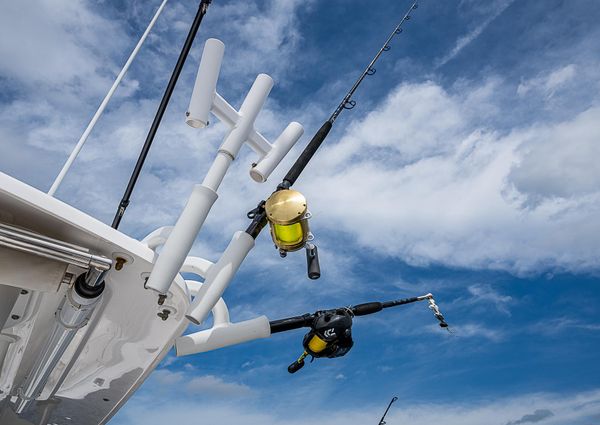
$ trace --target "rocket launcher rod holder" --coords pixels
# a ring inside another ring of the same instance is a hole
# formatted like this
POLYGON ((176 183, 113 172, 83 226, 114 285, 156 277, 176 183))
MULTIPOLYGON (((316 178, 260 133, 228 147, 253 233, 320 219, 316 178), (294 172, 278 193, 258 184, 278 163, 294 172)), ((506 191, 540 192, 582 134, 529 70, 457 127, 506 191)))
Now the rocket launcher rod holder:
POLYGON ((382 302, 370 302, 348 307, 343 307, 276 320, 270 322, 271 334, 307 327, 311 329, 303 338, 304 351, 300 357, 287 368, 290 373, 294 373, 304 366, 304 359, 309 355, 315 358, 327 357, 332 358, 344 356, 354 346, 351 334, 352 318, 356 316, 363 316, 372 314, 388 308, 426 300, 441 328, 448 328, 448 325, 435 302, 432 293, 421 296, 382 302))

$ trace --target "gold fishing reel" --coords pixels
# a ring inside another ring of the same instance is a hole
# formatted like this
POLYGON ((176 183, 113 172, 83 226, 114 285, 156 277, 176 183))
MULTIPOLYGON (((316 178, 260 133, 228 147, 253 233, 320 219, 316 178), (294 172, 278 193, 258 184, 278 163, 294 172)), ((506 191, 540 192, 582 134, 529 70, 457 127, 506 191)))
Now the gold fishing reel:
POLYGON ((265 210, 270 226, 270 230, 271 236, 275 245, 280 251, 291 252, 301 249, 311 237, 308 222, 310 215, 308 211, 306 198, 298 191, 291 189, 275 191, 267 200, 265 204, 265 210))
POLYGON ((320 276, 320 271, 317 248, 312 242, 313 236, 310 231, 308 221, 311 215, 307 207, 307 201, 303 194, 293 189, 282 189, 273 193, 267 200, 264 205, 266 217, 270 226, 270 233, 273 241, 276 247, 279 251, 281 257, 285 257, 287 253, 306 248, 308 275, 310 279, 318 279, 320 276))

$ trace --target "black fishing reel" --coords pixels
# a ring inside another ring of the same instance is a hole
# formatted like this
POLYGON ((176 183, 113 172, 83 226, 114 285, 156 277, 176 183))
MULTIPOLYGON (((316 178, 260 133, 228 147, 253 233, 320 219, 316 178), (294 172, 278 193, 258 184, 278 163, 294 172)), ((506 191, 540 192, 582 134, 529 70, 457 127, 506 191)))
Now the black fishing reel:
POLYGON ((295 362, 289 365, 288 370, 290 373, 294 373, 301 369, 305 363, 305 358, 310 355, 313 359, 322 357, 333 358, 344 356, 349 352, 353 345, 352 334, 351 330, 353 313, 348 307, 339 309, 316 312, 309 332, 304 336, 303 341, 304 352, 295 362))
POLYGON ((427 301, 430 309, 442 328, 448 329, 448 325, 434 299, 432 293, 420 296, 383 302, 370 302, 347 307, 318 311, 312 314, 307 314, 276 320, 270 322, 271 334, 297 329, 305 327, 310 329, 303 339, 302 343, 304 351, 300 357, 287 368, 290 373, 295 373, 304 366, 306 357, 319 358, 334 358, 346 355, 353 346, 353 342, 351 329, 354 317, 372 314, 387 308, 423 301, 427 301))

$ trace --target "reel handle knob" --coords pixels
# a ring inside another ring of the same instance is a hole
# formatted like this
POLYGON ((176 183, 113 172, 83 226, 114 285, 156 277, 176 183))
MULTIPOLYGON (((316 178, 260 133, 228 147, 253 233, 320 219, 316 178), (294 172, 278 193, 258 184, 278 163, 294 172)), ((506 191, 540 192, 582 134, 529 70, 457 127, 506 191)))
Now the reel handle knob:
POLYGON ((307 271, 308 277, 313 280, 320 278, 321 274, 317 246, 311 243, 307 243, 306 246, 307 271))
POLYGON ((297 360, 288 366, 288 372, 291 374, 295 373, 302 368, 305 364, 304 360, 302 359, 298 359, 300 360, 297 360))

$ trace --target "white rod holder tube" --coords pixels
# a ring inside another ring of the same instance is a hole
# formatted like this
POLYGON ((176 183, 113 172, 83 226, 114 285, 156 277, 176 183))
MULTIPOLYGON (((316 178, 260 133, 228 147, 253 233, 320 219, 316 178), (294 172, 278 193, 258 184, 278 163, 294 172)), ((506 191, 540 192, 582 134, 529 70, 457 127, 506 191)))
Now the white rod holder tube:
POLYGON ((52 197, 62 182, 66 174, 72 165, 82 148, 113 95, 128 70, 158 18, 165 6, 168 0, 163 0, 160 6, 140 39, 120 72, 94 115, 70 155, 48 192, 52 197))
POLYGON ((151 289, 161 294, 166 294, 170 286, 180 270, 212 206, 218 197, 215 191, 202 185, 196 185, 176 224, 170 234, 163 248, 145 285, 146 289, 151 289))
POLYGON ((265 182, 273 171, 302 135, 304 132, 303 126, 296 122, 291 122, 285 129, 273 144, 272 148, 250 171, 250 176, 257 182, 261 183, 265 182))
MULTIPOLYGON (((217 326, 226 324, 230 322, 229 316, 229 312, 227 306, 221 297, 214 306, 211 311, 213 316, 213 326, 217 326)), ((203 284, 203 283, 197 281, 191 280, 185 280, 188 289, 193 297, 197 296, 203 284)))
POLYGON ((190 321, 196 324, 201 324, 206 318, 232 280, 244 259, 254 246, 255 241, 248 233, 239 231, 234 234, 233 238, 219 260, 209 269, 204 283, 195 299, 188 309, 186 316, 190 321))
POLYGON ((215 191, 216 191, 222 182, 224 177, 227 172, 230 165, 233 160, 233 157, 227 153, 219 151, 216 157, 206 175, 202 183, 205 186, 210 188, 215 191))
POLYGON ((231 131, 225 139, 219 150, 229 153, 235 159, 242 145, 248 138, 251 132, 254 128, 254 123, 258 114, 262 108, 272 88, 274 83, 272 78, 265 74, 259 74, 256 79, 246 97, 239 111, 240 117, 231 131))
POLYGON ((265 316, 261 316, 253 319, 237 323, 231 323, 221 326, 217 326, 210 329, 183 336, 176 339, 175 343, 176 355, 181 356, 205 352, 258 339, 271 337, 269 319, 265 316))
POLYGON ((192 127, 197 128, 202 128, 207 126, 209 122, 209 115, 216 93, 216 86, 219 75, 225 48, 224 43, 217 39, 211 38, 206 41, 202 55, 189 106, 187 114, 186 123, 192 127))

